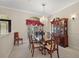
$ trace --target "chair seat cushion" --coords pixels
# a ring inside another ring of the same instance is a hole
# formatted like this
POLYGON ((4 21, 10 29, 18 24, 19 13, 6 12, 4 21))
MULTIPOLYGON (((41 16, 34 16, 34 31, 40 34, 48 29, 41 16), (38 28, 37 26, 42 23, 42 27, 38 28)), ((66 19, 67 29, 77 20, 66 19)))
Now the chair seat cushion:
POLYGON ((34 47, 39 47, 44 46, 42 44, 38 43, 34 43, 34 47))
MULTIPOLYGON (((45 48, 49 50, 51 49, 51 44, 47 44, 46 46, 45 44, 45 48)), ((54 47, 54 43, 52 43, 52 50, 54 47)))

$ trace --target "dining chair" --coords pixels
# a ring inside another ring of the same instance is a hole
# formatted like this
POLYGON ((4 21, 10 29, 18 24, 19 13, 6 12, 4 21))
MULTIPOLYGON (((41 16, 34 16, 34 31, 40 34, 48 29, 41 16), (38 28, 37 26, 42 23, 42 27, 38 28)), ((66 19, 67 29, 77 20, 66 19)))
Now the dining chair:
POLYGON ((20 38, 19 36, 19 32, 14 32, 14 46, 16 43, 16 41, 19 46, 20 40, 23 44, 23 38, 20 38))
POLYGON ((54 51, 57 51, 57 55, 59 59, 59 50, 58 43, 59 37, 54 36, 49 40, 45 41, 45 46, 44 46, 46 51, 49 53, 51 58, 52 58, 52 53, 54 53, 54 51))
POLYGON ((31 45, 29 45, 31 49, 32 57, 34 56, 35 50, 36 49, 40 50, 41 51, 40 49, 42 48, 42 44, 41 43, 34 40, 33 41, 32 35, 29 35, 29 42, 30 40, 29 44, 31 45))

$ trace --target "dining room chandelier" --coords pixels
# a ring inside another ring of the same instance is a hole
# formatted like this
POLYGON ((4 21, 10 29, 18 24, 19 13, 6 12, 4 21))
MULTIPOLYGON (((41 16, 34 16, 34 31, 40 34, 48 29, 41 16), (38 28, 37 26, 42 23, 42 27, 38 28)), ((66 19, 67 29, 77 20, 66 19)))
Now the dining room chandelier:
POLYGON ((44 14, 41 18, 40 16, 40 22, 44 23, 48 20, 46 16, 45 17, 45 10, 46 4, 44 3, 42 3, 43 13, 41 14, 44 14))

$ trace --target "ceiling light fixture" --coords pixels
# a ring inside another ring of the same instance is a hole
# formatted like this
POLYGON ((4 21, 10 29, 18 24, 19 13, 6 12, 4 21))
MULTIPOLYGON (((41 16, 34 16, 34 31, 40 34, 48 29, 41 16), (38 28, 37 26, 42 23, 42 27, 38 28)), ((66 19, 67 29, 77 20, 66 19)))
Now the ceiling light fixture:
MULTIPOLYGON (((40 18, 40 22, 44 23, 45 24, 47 20, 48 20, 46 16, 43 16, 40 18)), ((45 10, 46 4, 44 3, 42 3, 43 11, 42 15, 43 13, 45 15, 45 10)))

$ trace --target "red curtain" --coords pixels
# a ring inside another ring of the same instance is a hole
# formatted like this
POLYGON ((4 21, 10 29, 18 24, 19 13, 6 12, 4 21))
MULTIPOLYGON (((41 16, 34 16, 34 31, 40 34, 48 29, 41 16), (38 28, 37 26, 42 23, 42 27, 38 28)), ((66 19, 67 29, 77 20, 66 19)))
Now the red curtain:
POLYGON ((36 20, 26 19, 26 23, 27 25, 31 25, 36 26, 34 25, 40 26, 38 25, 44 26, 44 24, 39 21, 36 20))

